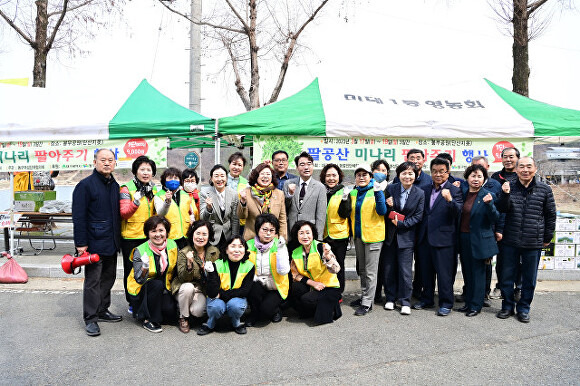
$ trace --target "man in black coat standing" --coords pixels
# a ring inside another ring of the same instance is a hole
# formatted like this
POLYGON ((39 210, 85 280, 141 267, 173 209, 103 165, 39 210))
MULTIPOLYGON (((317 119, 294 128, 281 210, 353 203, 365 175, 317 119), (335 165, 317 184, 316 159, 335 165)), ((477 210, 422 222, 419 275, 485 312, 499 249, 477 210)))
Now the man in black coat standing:
POLYGON ((79 255, 86 251, 100 256, 99 262, 84 266, 85 276, 83 291, 83 315, 86 326, 86 333, 90 336, 100 336, 100 329, 97 322, 118 322, 122 320, 121 316, 112 314, 108 309, 111 303, 111 289, 116 279, 117 255, 120 245, 120 207, 119 186, 112 174, 115 167, 115 155, 110 149, 100 149, 95 153, 94 164, 95 168, 92 175, 80 181, 73 191, 73 203, 72 207, 74 232, 74 243, 79 255))
POLYGON ((501 247, 503 259, 501 289, 503 297, 502 308, 497 317, 504 320, 514 314, 514 307, 517 314, 517 319, 524 324, 530 321, 529 312, 536 285, 537 271, 540 258, 541 248, 547 246, 552 239, 556 221, 556 209, 554 197, 551 188, 547 185, 536 180, 535 176, 537 169, 535 161, 532 157, 523 157, 518 160, 515 168, 518 178, 515 183, 505 182, 502 188, 502 193, 496 205, 499 210, 506 213, 503 237, 501 247), (514 298, 514 282, 517 277, 517 269, 521 259, 522 286, 521 297, 517 303, 514 298))

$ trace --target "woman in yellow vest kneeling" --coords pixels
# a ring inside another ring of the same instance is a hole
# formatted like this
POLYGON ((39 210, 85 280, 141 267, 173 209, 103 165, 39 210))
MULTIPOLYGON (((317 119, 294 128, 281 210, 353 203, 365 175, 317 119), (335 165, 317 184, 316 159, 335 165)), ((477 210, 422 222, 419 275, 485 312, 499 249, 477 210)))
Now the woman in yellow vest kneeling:
POLYGON ((159 216, 153 216, 144 223, 144 233, 148 236, 148 240, 133 250, 131 257, 134 264, 127 281, 127 286, 133 311, 133 316, 142 322, 142 327, 151 332, 162 332, 161 323, 173 323, 176 318, 176 301, 171 294, 171 282, 175 272, 178 250, 177 246, 173 240, 167 239, 171 226, 168 220, 159 216))
POLYGON ((280 230, 280 223, 274 215, 269 213, 264 213, 255 218, 255 232, 256 236, 248 241, 249 258, 255 267, 254 283, 248 296, 248 300, 251 310, 250 316, 246 321, 246 326, 250 327, 258 322, 262 318, 276 323, 282 320, 280 306, 283 301, 287 299, 289 290, 289 279, 290 265, 288 251, 283 237, 278 237, 280 230))
POLYGON ((291 231, 291 239, 299 242, 300 246, 294 249, 291 257, 291 272, 293 280, 291 295, 294 305, 301 318, 314 317, 314 322, 318 325, 332 322, 342 316, 339 301, 341 295, 339 282, 336 273, 341 269, 335 257, 328 244, 324 244, 316 241, 318 236, 315 225, 310 222, 301 220, 295 223, 291 231))
POLYGON ((202 324, 201 328, 197 331, 197 335, 205 335, 213 332, 217 322, 226 312, 237 334, 246 334, 246 327, 240 320, 247 307, 247 297, 252 287, 255 269, 253 264, 249 259, 247 244, 241 236, 235 236, 226 242, 219 259, 214 262, 206 261, 204 267, 207 277, 207 307, 208 321, 202 324))

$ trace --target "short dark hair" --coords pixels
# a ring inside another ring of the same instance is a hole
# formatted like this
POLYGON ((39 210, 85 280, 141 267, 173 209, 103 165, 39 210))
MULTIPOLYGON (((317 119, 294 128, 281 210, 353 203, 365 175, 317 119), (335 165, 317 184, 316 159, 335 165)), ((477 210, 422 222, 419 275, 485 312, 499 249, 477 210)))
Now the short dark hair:
POLYGON ((258 215, 255 220, 255 232, 257 236, 259 231, 259 230, 264 224, 268 223, 272 224, 275 228, 276 229, 276 233, 279 234, 280 230, 280 224, 278 220, 273 214, 269 213, 263 213, 259 215, 258 215))
POLYGON ((152 176, 156 176, 156 163, 148 157, 144 155, 138 157, 133 161, 132 166, 132 171, 133 175, 136 175, 139 168, 143 163, 145 163, 149 164, 152 170, 152 176))
POLYGON ((215 164, 211 169, 209 175, 210 177, 209 182, 212 187, 213 185, 213 183, 211 179, 213 175, 213 174, 216 170, 221 169, 225 172, 225 173, 227 177, 228 171, 224 166, 220 164, 215 164))
POLYGON ((520 156, 520 154, 519 150, 515 147, 506 147, 508 148, 504 148, 501 153, 501 157, 503 158, 505 152, 511 150, 515 150, 516 154, 516 156, 519 160, 520 156))
POLYGON ((386 177, 387 175, 387 182, 388 180, 390 171, 390 167, 387 161, 383 159, 378 159, 374 161, 373 161, 370 166, 371 166, 371 171, 373 171, 378 168, 381 164, 385 166, 387 170, 386 177))
POLYGON ((344 174, 343 172, 338 165, 333 163, 328 163, 330 164, 325 165, 321 171, 320 174, 320 181, 324 184, 326 185, 326 173, 327 173, 329 169, 333 168, 337 171, 339 178, 339 183, 343 183, 342 182, 344 178, 344 174))
POLYGON ((236 240, 240 240, 241 244, 245 247, 245 251, 244 255, 240 262, 245 262, 249 257, 249 252, 248 248, 247 243, 242 236, 238 235, 235 235, 228 239, 227 242, 223 245, 223 249, 220 252, 220 259, 221 259, 227 262, 228 258, 226 251, 229 245, 236 240))
POLYGON ((167 177, 171 177, 175 176, 176 177, 180 180, 180 184, 182 184, 182 172, 178 169, 174 167, 170 167, 166 169, 165 169, 160 178, 162 186, 164 189, 167 178, 167 177))
POLYGON ((283 150, 278 150, 273 153, 271 158, 272 160, 273 161, 276 155, 280 154, 284 154, 286 157, 288 161, 289 157, 289 156, 287 152, 283 150))
POLYGON ((290 236, 292 240, 298 240, 298 232, 302 226, 306 225, 310 226, 313 235, 313 239, 316 240, 318 239, 318 235, 316 227, 312 222, 305 220, 298 220, 294 225, 291 230, 290 235, 292 236, 290 236))
POLYGON ((407 153, 407 159, 409 155, 418 153, 422 155, 422 158, 425 158, 424 152, 423 151, 419 149, 413 148, 414 149, 410 149, 407 153))
POLYGON ((188 169, 184 169, 182 173, 182 181, 189 178, 194 177, 196 181, 196 183, 199 183, 199 178, 195 170, 190 168, 186 168, 188 169))
POLYGON ((164 217, 162 216, 154 215, 145 221, 143 229, 145 235, 148 240, 149 238, 149 232, 152 230, 156 229, 159 224, 163 224, 164 228, 165 226, 167 237, 169 234, 171 229, 171 225, 169 221, 164 217))
POLYGON ((430 163, 430 170, 436 165, 445 165, 446 167, 446 171, 449 171, 450 167, 449 163, 446 159, 435 157, 430 163))
POLYGON ((488 174, 487 171, 484 166, 477 164, 473 164, 475 165, 471 165, 465 170, 464 174, 464 178, 466 181, 470 174, 471 174, 476 171, 481 171, 485 180, 489 179, 488 178, 488 174))
POLYGON ((194 243, 193 242, 193 235, 196 230, 204 226, 208 227, 208 244, 214 241, 215 232, 214 232, 212 224, 208 221, 204 220, 196 220, 198 221, 194 221, 190 227, 187 232, 187 238, 189 245, 193 247, 194 243))
POLYGON ((236 152, 232 154, 231 154, 228 159, 228 164, 231 164, 234 160, 241 159, 244 166, 244 168, 247 163, 247 160, 241 152, 236 152))
POLYGON ((401 173, 409 169, 410 169, 414 172, 415 176, 415 178, 417 178, 418 172, 418 170, 414 163, 409 161, 405 161, 397 166, 396 170, 396 174, 398 178, 399 177, 401 173))
POLYGON ((265 169, 270 169, 270 170, 272 174, 272 183, 276 188, 278 185, 279 180, 277 176, 277 175, 274 171, 271 166, 265 163, 261 163, 255 168, 251 170, 249 175, 248 178, 248 183, 251 187, 252 186, 256 185, 260 172, 265 169))
POLYGON ((440 152, 442 153, 438 153, 436 157, 438 158, 442 158, 448 161, 450 166, 451 165, 453 164, 453 158, 451 155, 451 154, 444 152, 440 152))
POLYGON ((314 162, 313 158, 308 152, 304 151, 299 154, 299 155, 295 157, 294 162, 295 160, 295 165, 298 166, 299 160, 301 158, 307 158, 310 162, 314 162))

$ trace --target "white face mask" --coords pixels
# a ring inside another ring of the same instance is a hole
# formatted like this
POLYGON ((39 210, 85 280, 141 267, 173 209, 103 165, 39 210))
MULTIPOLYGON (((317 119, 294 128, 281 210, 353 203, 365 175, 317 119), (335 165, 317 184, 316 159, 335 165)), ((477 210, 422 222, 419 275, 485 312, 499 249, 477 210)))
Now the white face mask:
POLYGON ((187 192, 192 192, 197 188, 197 184, 194 182, 186 182, 188 183, 184 183, 184 190, 187 192))

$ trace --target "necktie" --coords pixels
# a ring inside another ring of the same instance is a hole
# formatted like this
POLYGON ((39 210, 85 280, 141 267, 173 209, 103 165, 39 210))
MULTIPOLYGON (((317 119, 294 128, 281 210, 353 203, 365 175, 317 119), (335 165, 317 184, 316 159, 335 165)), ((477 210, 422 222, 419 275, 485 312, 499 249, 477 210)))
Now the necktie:
POLYGON ((301 188, 299 195, 299 199, 300 203, 301 204, 304 198, 305 194, 306 186, 306 182, 303 182, 301 188))

